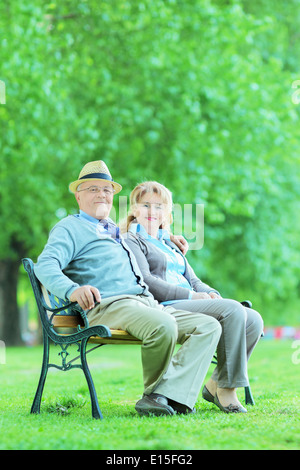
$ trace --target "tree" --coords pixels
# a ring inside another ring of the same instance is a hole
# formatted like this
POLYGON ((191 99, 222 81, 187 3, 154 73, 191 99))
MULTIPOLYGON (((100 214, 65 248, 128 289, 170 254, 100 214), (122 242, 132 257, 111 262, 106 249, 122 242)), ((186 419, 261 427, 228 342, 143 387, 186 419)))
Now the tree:
POLYGON ((1 23, 5 33, 1 50, 2 77, 6 84, 7 98, 6 106, 0 106, 1 132, 1 154, 2 158, 0 182, 1 216, 2 230, 0 237, 1 280, 0 285, 0 336, 8 344, 19 344, 21 340, 19 327, 17 301, 17 284, 20 261, 23 256, 36 256, 46 239, 49 229, 58 219, 56 212, 59 207, 70 207, 70 201, 65 190, 67 186, 68 174, 73 173, 76 164, 82 157, 83 147, 73 154, 77 144, 76 137, 76 118, 72 104, 69 100, 65 89, 59 89, 56 96, 51 95, 49 88, 51 81, 59 77, 59 72, 47 66, 47 55, 44 48, 49 48, 49 54, 54 53, 54 44, 47 42, 49 34, 41 21, 44 15, 37 2, 27 5, 11 2, 1 6, 1 23))
POLYGON ((49 229, 64 214, 77 208, 74 199, 67 191, 67 186, 87 161, 103 158, 112 170, 113 177, 124 185, 123 195, 128 195, 134 185, 144 179, 157 179, 171 188, 176 203, 205 203, 205 244, 202 250, 188 253, 200 276, 230 296, 239 297, 249 293, 257 301, 271 302, 289 294, 297 298, 299 255, 299 223, 293 215, 299 210, 298 108, 291 99, 296 60, 291 43, 297 43, 295 1, 286 19, 284 13, 286 6, 282 0, 271 11, 266 2, 190 0, 101 1, 89 0, 72 3, 65 0, 58 3, 30 0, 26 4, 12 1, 0 6, 0 27, 4 32, 1 48, 1 79, 6 83, 7 104, 0 106, 2 164, 0 180, 1 220, 5 230, 1 234, 0 257, 3 273, 0 291, 0 337, 11 343, 18 335, 8 335, 3 317, 10 323, 17 315, 15 296, 17 275, 8 274, 8 268, 16 273, 22 256, 36 257, 43 248, 49 229))

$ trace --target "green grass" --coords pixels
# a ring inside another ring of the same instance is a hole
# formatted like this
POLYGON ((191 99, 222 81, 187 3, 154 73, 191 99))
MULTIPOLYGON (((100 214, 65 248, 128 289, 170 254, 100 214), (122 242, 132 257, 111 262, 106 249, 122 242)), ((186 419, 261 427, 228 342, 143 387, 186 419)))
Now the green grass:
MULTIPOLYGON (((40 416, 29 413, 39 376, 42 354, 42 347, 24 348, 8 348, 6 352, 6 365, 0 365, 1 396, 0 407, 0 449, 48 449, 163 450, 224 449, 279 449, 288 450, 300 448, 299 378, 300 364, 293 364, 291 355, 295 352, 290 341, 278 341, 262 339, 254 352, 249 365, 249 373, 252 390, 256 403, 254 407, 248 406, 248 414, 224 414, 213 405, 199 399, 196 405, 197 411, 195 415, 168 417, 139 417, 134 410, 135 403, 140 397, 142 390, 140 346, 106 346, 90 354, 89 362, 104 417, 102 421, 92 419, 89 396, 83 373, 79 369, 64 373, 51 368, 46 382, 40 416)), ((51 361, 56 360, 58 347, 52 346, 51 361)), ((243 400, 243 389, 239 389, 239 397, 243 400)))

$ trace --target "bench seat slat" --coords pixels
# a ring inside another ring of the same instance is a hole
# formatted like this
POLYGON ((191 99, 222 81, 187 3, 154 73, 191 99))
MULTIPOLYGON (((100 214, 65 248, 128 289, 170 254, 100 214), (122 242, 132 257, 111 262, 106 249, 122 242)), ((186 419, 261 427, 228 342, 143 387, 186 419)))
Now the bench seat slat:
POLYGON ((112 334, 112 337, 108 338, 103 338, 95 336, 89 339, 89 343, 96 344, 127 344, 125 345, 132 344, 142 344, 142 341, 132 336, 125 332, 126 336, 123 337, 118 335, 117 336, 113 334, 113 331, 117 331, 115 330, 111 330, 112 334))

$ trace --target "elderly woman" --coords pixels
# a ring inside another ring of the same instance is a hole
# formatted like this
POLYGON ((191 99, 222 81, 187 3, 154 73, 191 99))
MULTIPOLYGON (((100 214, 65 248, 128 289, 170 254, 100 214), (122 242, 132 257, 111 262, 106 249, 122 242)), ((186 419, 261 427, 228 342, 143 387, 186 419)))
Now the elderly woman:
POLYGON ((254 310, 245 307, 235 300, 223 299, 218 291, 201 281, 195 274, 184 255, 170 239, 170 225, 172 221, 172 195, 167 188, 156 182, 144 182, 135 187, 130 196, 130 208, 126 223, 120 226, 122 231, 126 233, 126 242, 134 254, 150 291, 159 302, 192 312, 197 312, 211 316, 218 320, 222 327, 222 334, 217 349, 218 363, 211 377, 203 388, 202 395, 204 399, 215 404, 224 412, 247 412, 237 398, 236 388, 248 386, 247 362, 253 350, 263 331, 263 323, 260 314, 254 310))

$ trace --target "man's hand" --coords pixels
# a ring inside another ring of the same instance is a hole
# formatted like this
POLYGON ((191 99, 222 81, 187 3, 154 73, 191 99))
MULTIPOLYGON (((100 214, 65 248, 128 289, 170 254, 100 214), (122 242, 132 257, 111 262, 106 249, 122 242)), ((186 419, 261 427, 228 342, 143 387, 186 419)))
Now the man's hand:
POLYGON ((184 237, 180 235, 176 235, 170 234, 170 240, 174 243, 176 244, 183 254, 184 256, 187 252, 189 247, 188 243, 184 237))
POLYGON ((73 292, 70 297, 70 301, 75 302, 77 302, 83 310, 87 310, 95 307, 95 299, 97 303, 98 302, 101 302, 101 297, 100 293, 98 289, 94 287, 89 285, 86 285, 79 288, 78 288, 74 291, 73 292))

